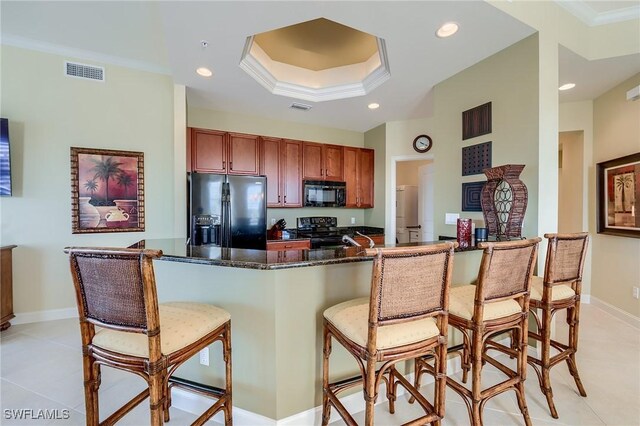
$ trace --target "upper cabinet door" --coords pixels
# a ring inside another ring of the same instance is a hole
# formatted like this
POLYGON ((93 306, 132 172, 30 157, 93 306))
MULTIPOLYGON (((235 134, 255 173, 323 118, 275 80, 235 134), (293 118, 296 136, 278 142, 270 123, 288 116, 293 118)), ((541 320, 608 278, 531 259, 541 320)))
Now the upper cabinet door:
POLYGON ((302 191, 303 143, 299 141, 289 140, 283 140, 282 145, 282 164, 281 168, 282 194, 283 194, 282 203, 282 207, 302 207, 302 191))
POLYGON ((358 166, 359 148, 347 147, 343 147, 343 153, 344 171, 343 175, 346 186, 346 207, 358 207, 357 203, 358 199, 359 183, 357 170, 358 166))
POLYGON ((229 164, 227 169, 229 174, 236 174, 259 175, 259 158, 260 150, 259 137, 254 135, 239 134, 229 133, 229 164))
POLYGON ((226 139, 226 133, 222 132, 207 130, 195 129, 191 129, 191 148, 192 170, 198 172, 227 173, 227 168, 226 147, 225 143, 226 139))
POLYGON ((358 207, 363 208, 370 208, 374 207, 374 150, 370 149, 360 149, 358 164, 359 165, 358 170, 359 186, 360 190, 358 202, 358 207))
POLYGON ((335 145, 323 145, 324 175, 324 179, 332 181, 343 181, 343 147, 335 145))
POLYGON ((284 149, 281 153, 281 139, 263 137, 262 140, 260 167, 260 174, 267 177, 267 189, 266 193, 267 201, 267 207, 282 207, 281 180, 280 175, 284 170, 281 166, 281 158, 284 153, 284 149))
POLYGON ((303 157, 303 178, 310 180, 324 180, 323 150, 323 144, 304 142, 303 145, 304 152, 303 157))

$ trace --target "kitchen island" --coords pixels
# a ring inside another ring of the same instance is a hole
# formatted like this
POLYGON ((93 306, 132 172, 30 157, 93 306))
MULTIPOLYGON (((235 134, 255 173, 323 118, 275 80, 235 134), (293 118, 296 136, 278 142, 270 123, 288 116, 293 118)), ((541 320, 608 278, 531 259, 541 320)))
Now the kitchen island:
MULTIPOLYGON (((232 320, 233 406, 273 420, 281 420, 291 416, 312 410, 322 404, 322 313, 328 307, 352 298, 368 296, 373 260, 360 253, 358 247, 309 250, 264 251, 185 245, 185 239, 162 240, 144 240, 132 246, 163 250, 163 257, 154 262, 159 301, 198 301, 217 305, 230 312, 232 320)), ((216 386, 222 386, 222 366, 219 347, 211 351, 211 367, 200 365, 196 358, 189 361, 175 374, 183 378, 216 386)), ((454 281, 461 284, 471 282, 477 274, 481 250, 456 254, 454 261, 454 281)), ((357 364, 340 345, 334 345, 331 363, 332 378, 346 378, 358 374, 357 364)))

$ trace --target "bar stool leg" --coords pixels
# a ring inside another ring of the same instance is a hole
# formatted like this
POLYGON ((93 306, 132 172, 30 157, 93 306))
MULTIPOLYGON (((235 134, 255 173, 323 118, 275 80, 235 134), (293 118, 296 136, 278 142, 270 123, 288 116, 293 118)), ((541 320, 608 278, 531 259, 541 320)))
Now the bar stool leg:
POLYGON ((582 397, 586 397, 587 395, 580 378, 579 375, 575 358, 575 354, 577 351, 579 322, 579 300, 574 307, 567 310, 567 321, 569 325, 569 347, 572 352, 566 360, 568 365, 569 370, 574 379, 579 392, 582 397))
POLYGON ((229 321, 225 327, 222 343, 223 345, 223 359, 225 363, 225 391, 227 399, 226 403, 224 405, 225 426, 230 426, 233 424, 232 415, 233 404, 232 393, 232 358, 231 335, 231 324, 229 321))
POLYGON ((526 379, 527 359, 527 347, 528 330, 527 326, 528 318, 525 318, 521 324, 521 328, 515 329, 512 330, 513 341, 517 342, 517 347, 518 351, 517 358, 517 373, 519 380, 516 386, 516 392, 518 404, 523 416, 526 426, 531 426, 531 421, 526 402, 524 383, 526 379))
POLYGON ((163 390, 163 376, 161 372, 156 372, 149 375, 148 381, 149 385, 149 399, 150 397, 149 405, 151 418, 149 423, 153 426, 161 426, 163 423, 163 407, 164 401, 162 400, 163 390))
POLYGON ((471 349, 472 355, 471 365, 472 375, 472 425, 482 425, 482 414, 481 385, 482 357, 483 348, 482 335, 483 334, 481 329, 473 329, 473 343, 471 349))
POLYGON ((326 326, 325 325, 323 333, 324 335, 323 360, 323 398, 322 421, 322 425, 324 426, 328 425, 330 417, 331 406, 329 402, 328 391, 329 393, 329 359, 331 352, 331 336, 326 326))
POLYGON ((393 415, 395 412, 395 406, 396 394, 395 396, 396 388, 395 379, 394 377, 395 367, 393 364, 389 369, 388 377, 387 390, 387 396, 389 404, 389 412, 393 415))
POLYGON ((100 366, 94 362, 93 356, 84 353, 83 358, 84 384, 85 392, 86 424, 89 426, 99 425, 99 414, 98 391, 100 383, 100 366))
POLYGON ((374 358, 370 357, 367 360, 366 369, 366 373, 364 390, 365 408, 365 426, 373 426, 374 422, 374 418, 375 402, 377 398, 376 379, 376 362, 374 358))
POLYGON ((550 352, 551 330, 551 314, 549 306, 542 309, 542 333, 541 369, 542 383, 541 390, 545 395, 550 411, 552 417, 557 419, 559 417, 553 401, 553 395, 550 378, 550 352))

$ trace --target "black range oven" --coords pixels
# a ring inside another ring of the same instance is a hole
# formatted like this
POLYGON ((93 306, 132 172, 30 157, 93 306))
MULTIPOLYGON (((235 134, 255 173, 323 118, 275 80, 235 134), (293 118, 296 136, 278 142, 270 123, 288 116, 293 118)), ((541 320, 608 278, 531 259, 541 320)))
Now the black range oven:
POLYGON ((342 236, 337 227, 337 217, 302 217, 297 219, 297 233, 299 238, 310 238, 311 249, 318 248, 341 247, 344 245, 342 241, 342 236))

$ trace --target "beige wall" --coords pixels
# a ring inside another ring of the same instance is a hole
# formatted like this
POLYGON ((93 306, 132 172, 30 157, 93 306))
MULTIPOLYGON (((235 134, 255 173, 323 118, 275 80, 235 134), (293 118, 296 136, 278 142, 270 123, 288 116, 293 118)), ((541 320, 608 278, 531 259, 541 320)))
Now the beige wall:
POLYGON ((561 160, 559 166, 558 193, 558 233, 564 233, 581 232, 587 230, 583 226, 582 218, 584 210, 582 191, 584 186, 583 177, 584 160, 583 149, 583 131, 571 131, 569 132, 561 132, 559 136, 561 155, 561 160))
MULTIPOLYGON (((632 286, 640 286, 640 239, 629 238, 600 234, 596 234, 596 227, 595 174, 595 168, 591 168, 590 184, 590 231, 593 235, 592 242, 592 289, 591 294, 599 299, 640 318, 640 300, 632 299, 632 286)), ((626 92, 640 83, 640 72, 593 101, 593 164, 640 152, 640 101, 626 101, 626 92)))
POLYGON ((75 301, 67 259, 62 249, 68 245, 125 246, 144 238, 173 237, 174 195, 173 166, 173 85, 171 79, 166 76, 101 64, 106 70, 106 82, 96 82, 64 77, 63 63, 66 57, 3 46, 1 54, 1 92, 2 117, 9 117, 12 155, 13 196, 1 198, 1 245, 14 244, 19 246, 14 251, 14 309, 18 313, 75 307, 75 301), (145 173, 146 232, 72 235, 71 230, 70 151, 71 146, 80 147, 144 151, 145 173))
MULTIPOLYGON (((469 217, 481 222, 482 212, 461 212, 461 182, 485 181, 484 175, 462 177, 461 166, 462 147, 492 140, 492 160, 494 166, 505 164, 526 164, 522 177, 529 190, 529 202, 525 219, 524 235, 533 236, 538 234, 537 222, 538 198, 538 83, 538 49, 537 36, 534 35, 484 60, 437 85, 434 90, 434 116, 418 120, 399 121, 387 123, 386 148, 386 182, 395 181, 396 159, 404 160, 408 156, 415 158, 412 142, 416 135, 427 133, 433 138, 433 149, 425 156, 434 159, 435 213, 435 235, 455 235, 455 225, 444 225, 445 212, 461 213, 461 217, 469 217), (493 133, 463 141, 461 134, 461 112, 489 101, 492 102, 493 133)), ((386 215, 386 228, 394 228, 392 215, 388 203, 386 215)), ((392 185, 386 185, 387 200, 393 200, 395 196, 392 185)))
MULTIPOLYGON (((274 120, 258 117, 193 107, 189 106, 187 110, 187 125, 193 127, 220 130, 307 141, 360 147, 364 147, 364 133, 299 123, 274 120)), ((288 227, 296 228, 296 218, 304 216, 337 216, 339 226, 348 226, 354 223, 358 225, 365 225, 365 211, 361 209, 329 208, 269 208, 267 212, 267 224, 270 228, 271 220, 284 218, 288 227)), ((187 205, 185 200, 183 205, 187 205)))
POLYGON ((374 208, 365 210, 364 214, 365 224, 370 226, 385 227, 385 217, 386 201, 385 192, 386 184, 385 177, 386 169, 385 165, 386 161, 386 124, 383 124, 364 133, 365 143, 365 147, 375 150, 374 203, 374 208))

